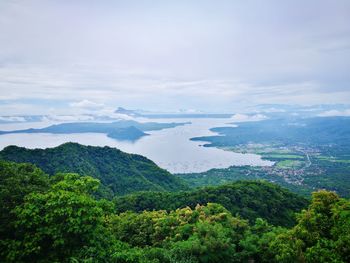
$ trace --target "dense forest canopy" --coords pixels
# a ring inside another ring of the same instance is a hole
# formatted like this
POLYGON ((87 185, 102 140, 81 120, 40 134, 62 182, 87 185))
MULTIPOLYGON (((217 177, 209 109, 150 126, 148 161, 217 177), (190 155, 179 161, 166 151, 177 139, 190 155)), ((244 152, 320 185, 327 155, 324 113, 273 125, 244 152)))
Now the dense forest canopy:
POLYGON ((85 146, 75 143, 66 143, 54 148, 42 149, 30 149, 14 146, 9 146, 0 152, 0 159, 17 162, 25 162, 34 164, 50 175, 60 172, 68 172, 77 173, 81 175, 88 175, 100 180, 103 187, 101 191, 102 196, 111 198, 114 195, 121 195, 138 191, 171 191, 188 189, 185 183, 165 170, 160 168, 152 161, 140 155, 130 154, 125 153, 117 149, 108 147, 101 147, 85 146))
MULTIPOLYGON (((96 200, 93 194, 99 187, 99 181, 91 177, 70 173, 47 176, 44 172, 32 165, 12 163, 0 161, 0 198, 2 205, 0 227, 0 261, 5 262, 168 262, 317 262, 350 262, 350 201, 338 197, 334 192, 320 191, 313 194, 311 204, 298 214, 296 224, 290 228, 271 225, 265 220, 257 217, 253 223, 232 213, 220 204, 210 203, 177 209, 119 213, 113 202, 103 199, 96 200)), ((269 184, 257 182, 252 189, 265 191, 269 184)), ((286 194, 285 203, 289 201, 286 194)))
POLYGON ((295 213, 306 207, 308 203, 308 200, 276 185, 263 181, 239 181, 237 182, 215 187, 207 187, 184 192, 144 192, 131 194, 124 196, 115 198, 114 201, 118 212, 132 211, 137 212, 141 212, 145 210, 174 210, 187 207, 194 208, 199 204, 204 205, 208 203, 216 203, 220 204, 228 210, 231 214, 240 216, 253 222, 255 219, 260 217, 275 225, 290 226, 295 223, 295 213))

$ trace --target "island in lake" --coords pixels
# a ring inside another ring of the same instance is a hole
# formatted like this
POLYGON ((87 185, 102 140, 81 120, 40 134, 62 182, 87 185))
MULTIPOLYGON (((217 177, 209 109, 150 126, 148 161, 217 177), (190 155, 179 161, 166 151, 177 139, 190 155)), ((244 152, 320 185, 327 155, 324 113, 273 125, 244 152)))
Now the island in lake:
POLYGON ((144 123, 138 122, 131 120, 123 120, 121 121, 109 123, 83 122, 65 123, 53 125, 44 128, 34 129, 33 128, 20 130, 6 131, 0 131, 0 135, 6 134, 21 133, 44 133, 61 134, 84 133, 104 133, 109 137, 118 140, 122 140, 135 141, 139 139, 144 136, 150 135, 144 132, 151 131, 160 130, 184 125, 189 124, 189 122, 173 123, 164 123, 148 122, 144 123))

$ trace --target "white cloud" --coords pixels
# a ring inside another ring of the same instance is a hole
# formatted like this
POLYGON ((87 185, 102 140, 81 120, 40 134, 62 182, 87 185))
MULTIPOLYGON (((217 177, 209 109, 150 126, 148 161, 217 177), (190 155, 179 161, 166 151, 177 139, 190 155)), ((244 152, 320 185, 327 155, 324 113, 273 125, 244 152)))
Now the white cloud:
POLYGON ((25 120, 25 118, 18 116, 0 116, 0 121, 13 122, 24 122, 25 120))
POLYGON ((90 121, 94 120, 94 117, 90 115, 49 115, 45 117, 44 117, 42 121, 53 121, 63 122, 80 121, 90 121))
POLYGON ((280 109, 272 107, 271 108, 260 110, 261 112, 270 113, 282 113, 287 111, 284 109, 280 109))
POLYGON ((188 114, 199 114, 204 112, 196 109, 180 109, 176 112, 188 114))
POLYGON ((95 111, 103 109, 105 106, 104 104, 98 103, 88 100, 85 99, 77 102, 74 102, 70 103, 70 105, 71 107, 83 109, 88 110, 95 111))
MULTIPOLYGON (((205 111, 226 111, 236 106, 240 113, 246 105, 269 103, 313 104, 318 103, 345 103, 350 101, 350 76, 348 72, 350 65, 350 18, 349 14, 350 2, 346 0, 330 1, 321 0, 301 1, 236 1, 224 0, 219 3, 208 1, 155 1, 136 4, 132 1, 58 1, 29 0, 25 1, 0 1, 0 100, 7 100, 48 100, 65 100, 68 104, 73 98, 78 101, 72 104, 71 111, 99 111, 107 107, 124 106, 128 108, 145 108, 151 110, 173 111, 180 108, 197 109, 205 111)), ((45 113, 47 105, 43 106, 32 105, 36 112, 40 109, 45 113)), ((20 108, 14 108, 10 114, 18 113, 20 108)), ((22 109, 22 114, 28 112, 22 109)))
POLYGON ((262 114, 246 115, 248 114, 241 114, 237 113, 239 114, 234 114, 230 119, 231 121, 236 122, 244 122, 255 121, 259 121, 263 120, 268 119, 268 117, 262 114))
POLYGON ((48 110, 46 107, 40 104, 36 104, 22 103, 14 101, 13 103, 1 103, 1 100, 0 103, 0 112, 2 116, 13 115, 35 115, 46 114, 48 110))
POLYGON ((331 110, 320 113, 318 116, 323 117, 341 116, 350 116, 350 109, 345 109, 347 110, 331 110))

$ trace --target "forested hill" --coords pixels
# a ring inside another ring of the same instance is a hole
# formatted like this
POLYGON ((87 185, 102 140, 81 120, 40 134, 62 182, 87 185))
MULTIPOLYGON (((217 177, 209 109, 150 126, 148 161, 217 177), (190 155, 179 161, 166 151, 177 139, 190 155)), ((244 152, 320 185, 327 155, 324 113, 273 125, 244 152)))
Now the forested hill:
MULTIPOLYGON (((321 191, 313 193, 310 205, 301 211, 297 218, 296 225, 289 229, 271 225, 263 219, 257 217, 254 223, 232 214, 221 204, 211 203, 167 211, 162 210, 152 211, 117 213, 115 204, 108 200, 96 199, 93 193, 99 188, 99 181, 88 176, 82 176, 72 173, 61 173, 50 177, 34 165, 0 161, 0 240, 0 262, 16 263, 25 262, 125 262, 132 263, 147 262, 160 263, 185 262, 189 263, 250 262, 267 262, 271 263, 290 262, 310 263, 319 262, 350 262, 350 201, 340 198, 333 192, 321 191)), ((178 201, 179 195, 155 194, 151 199, 145 193, 143 197, 149 204, 156 201, 156 206, 175 206, 187 199, 191 202, 214 200, 227 206, 234 213, 238 211, 233 208, 237 205, 239 215, 256 209, 258 215, 285 218, 286 212, 297 208, 298 202, 293 196, 264 182, 241 182, 225 187, 207 188, 186 194, 184 199, 178 201)), ((128 201, 129 197, 120 200, 128 201)))
POLYGON ((308 206, 308 200, 274 184, 263 181, 240 181, 230 184, 214 187, 207 187, 192 191, 171 193, 163 192, 157 192, 137 193, 115 198, 116 207, 118 212, 124 212, 128 210, 136 212, 140 212, 144 210, 173 210, 188 206, 194 209, 197 204, 205 205, 208 203, 216 203, 220 204, 230 211, 233 215, 237 214, 246 219, 253 221, 260 217, 275 225, 292 226, 295 222, 295 218, 294 213, 308 206))
POLYGON ((81 175, 88 175, 99 179, 106 190, 111 192, 109 196, 116 195, 122 195, 138 191, 174 191, 187 189, 186 184, 180 179, 174 176, 165 170, 160 168, 152 161, 140 155, 125 153, 117 149, 108 147, 103 147, 85 146, 75 143, 66 143, 54 148, 40 149, 30 149, 14 146, 9 146, 0 152, 0 159, 17 162, 25 162, 35 164, 45 172, 51 175, 60 172, 64 172, 77 173, 81 175))

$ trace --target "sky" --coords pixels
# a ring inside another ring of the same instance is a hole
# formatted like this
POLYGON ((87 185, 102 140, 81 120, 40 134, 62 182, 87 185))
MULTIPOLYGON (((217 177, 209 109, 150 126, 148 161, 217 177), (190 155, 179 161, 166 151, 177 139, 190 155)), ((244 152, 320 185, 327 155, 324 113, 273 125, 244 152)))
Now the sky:
POLYGON ((231 0, 208 1, 204 0, 123 1, 61 0, 0 0, 0 115, 43 114, 62 114, 92 112, 110 112, 120 106, 128 108, 162 111, 174 111, 182 109, 191 111, 222 112, 241 111, 245 108, 257 104, 342 104, 350 102, 350 0, 254 0, 237 1, 231 0))

